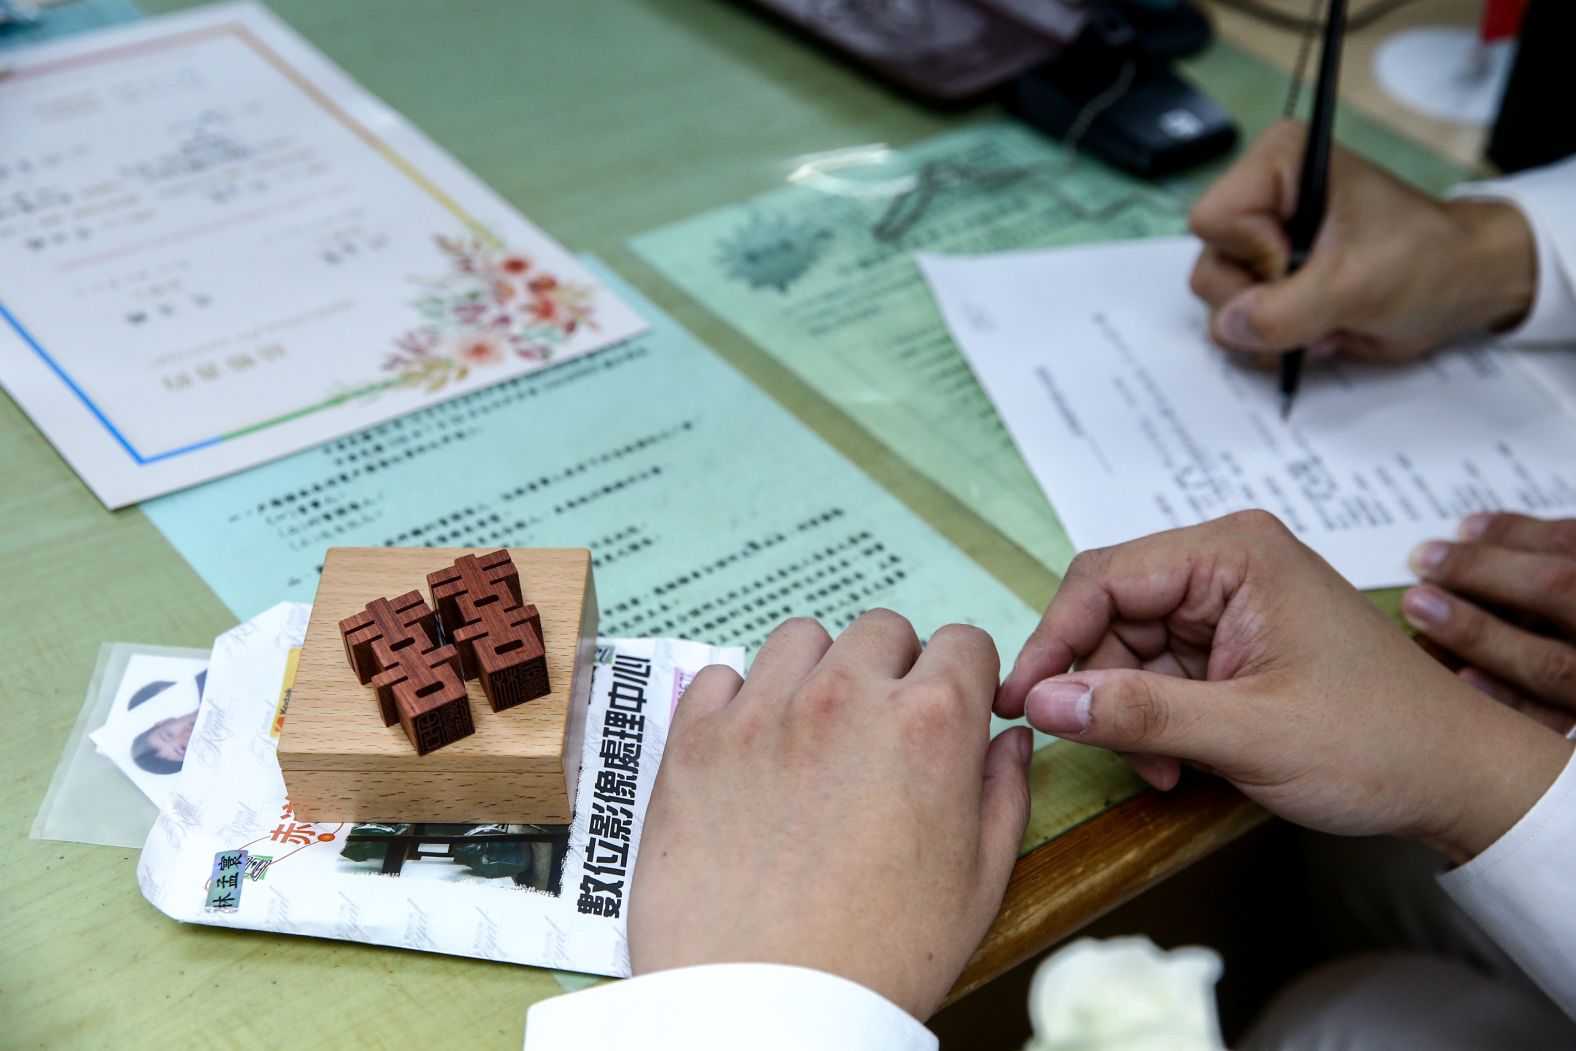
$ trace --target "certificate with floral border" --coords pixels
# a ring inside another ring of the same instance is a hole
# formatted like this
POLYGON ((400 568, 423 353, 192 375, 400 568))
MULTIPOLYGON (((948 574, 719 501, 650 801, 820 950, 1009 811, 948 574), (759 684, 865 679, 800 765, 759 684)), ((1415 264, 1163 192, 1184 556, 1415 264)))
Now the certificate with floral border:
POLYGON ((259 5, 225 4, 11 53, 0 76, 0 381, 106 506, 114 508, 220 476, 622 340, 647 328, 640 316, 586 271, 569 253, 259 5))

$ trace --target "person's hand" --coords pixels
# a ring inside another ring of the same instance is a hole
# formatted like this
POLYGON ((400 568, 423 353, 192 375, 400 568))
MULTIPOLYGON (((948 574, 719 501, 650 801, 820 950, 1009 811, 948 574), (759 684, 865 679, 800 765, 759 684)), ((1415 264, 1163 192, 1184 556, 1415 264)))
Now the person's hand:
POLYGON ((1436 200, 1403 183, 1357 155, 1336 147, 1332 155, 1326 216, 1306 263, 1293 276, 1283 278, 1291 249, 1284 227, 1294 212, 1307 126, 1284 120, 1267 129, 1197 203, 1190 216, 1190 228, 1205 244, 1191 276, 1191 289, 1209 306, 1211 338, 1227 349, 1270 355, 1305 346, 1313 354, 1343 353, 1369 359, 1400 360, 1431 350, 1457 335, 1510 328, 1530 309, 1537 274, 1533 234, 1515 207, 1491 202, 1436 200))
POLYGON ((1484 512, 1462 522, 1459 542, 1429 541, 1414 551, 1411 562, 1423 583, 1402 595, 1402 614, 1419 633, 1463 663, 1458 675, 1480 690, 1564 733, 1576 725, 1576 556, 1576 520, 1547 521, 1515 514, 1484 512))
POLYGON ((996 711, 1009 718, 1026 713, 1031 724, 1047 732, 1132 755, 1135 768, 1159 788, 1175 785, 1181 759, 1216 773, 1283 818, 1321 831, 1355 835, 1391 834, 1423 839, 1459 861, 1477 855, 1519 819, 1542 795, 1570 757, 1570 742, 1466 685, 1429 657, 1275 518, 1264 512, 1248 512, 1079 556, 999 691, 996 711))
POLYGON ((722 665, 702 670, 680 700, 648 811, 631 890, 628 945, 635 974, 709 962, 767 962, 800 965, 843 976, 875 990, 923 1021, 936 1009, 997 913, 1028 817, 1026 770, 1033 742, 1027 728, 1014 728, 989 741, 989 715, 1000 666, 995 646, 983 630, 959 625, 944 627, 922 648, 907 620, 880 609, 861 616, 834 643, 814 620, 790 620, 776 630, 759 651, 746 681, 722 665))

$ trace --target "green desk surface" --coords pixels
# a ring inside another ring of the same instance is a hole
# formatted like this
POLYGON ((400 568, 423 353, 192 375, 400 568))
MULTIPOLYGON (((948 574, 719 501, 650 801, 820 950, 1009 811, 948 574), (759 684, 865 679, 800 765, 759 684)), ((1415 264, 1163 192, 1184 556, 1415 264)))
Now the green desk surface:
MULTIPOLYGON (((203 647, 234 622, 227 610, 139 511, 106 512, 9 399, 0 400, 0 575, 11 598, 1 615, 6 723, 0 898, 5 934, 0 957, 0 1044, 13 1047, 267 1046, 351 1041, 368 1046, 518 1047, 527 1004, 561 990, 547 971, 360 945, 181 926, 146 906, 135 885, 135 852, 28 839, 28 830, 75 717, 103 639, 203 647)), ((791 156, 871 142, 902 144, 991 113, 985 108, 943 115, 916 108, 738 7, 718 0, 333 0, 273 0, 272 7, 372 91, 423 128, 499 192, 574 250, 595 252, 1030 603, 1040 607, 1054 590, 1055 576, 848 421, 792 375, 638 261, 624 243, 637 232, 777 186, 791 156)), ((1067 787, 1125 796, 1132 784, 1102 752, 1059 746, 1036 760, 1034 844, 1064 829, 1067 787)), ((1250 134, 1277 115, 1281 80, 1235 52, 1219 49, 1192 63, 1190 71, 1240 116, 1250 134)), ((1347 137, 1425 185, 1439 185, 1454 175, 1448 166, 1358 120, 1347 137)), ((185 6, 180 0, 146 0, 150 13, 185 6)))

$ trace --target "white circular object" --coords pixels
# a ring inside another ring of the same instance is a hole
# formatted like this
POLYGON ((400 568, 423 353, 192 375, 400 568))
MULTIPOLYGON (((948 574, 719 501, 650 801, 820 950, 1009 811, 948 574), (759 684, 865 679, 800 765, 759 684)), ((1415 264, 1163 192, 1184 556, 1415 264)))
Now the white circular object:
POLYGON ((1488 45, 1481 44, 1475 30, 1458 27, 1428 27, 1405 30, 1387 39, 1375 52, 1373 63, 1375 76, 1385 90, 1404 105, 1434 118, 1470 125, 1486 125, 1495 118, 1515 54, 1515 41, 1507 40, 1488 45))

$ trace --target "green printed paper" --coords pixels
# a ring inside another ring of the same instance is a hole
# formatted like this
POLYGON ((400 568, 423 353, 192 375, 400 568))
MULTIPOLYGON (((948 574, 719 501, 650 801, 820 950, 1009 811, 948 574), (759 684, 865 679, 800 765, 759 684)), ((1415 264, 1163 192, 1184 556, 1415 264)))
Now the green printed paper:
POLYGON ((818 184, 789 186, 637 238, 632 246, 689 292, 790 368, 911 463, 1044 563, 1061 572, 1073 553, 1061 526, 947 332, 912 261, 913 252, 979 253, 1116 236, 1135 237, 1179 231, 1186 206, 1170 193, 1137 183, 1084 160, 1070 165, 1054 144, 1011 123, 990 123, 932 139, 872 165, 845 193, 827 193, 818 184))
MULTIPOLYGON (((143 510, 229 607, 242 618, 283 599, 311 601, 328 546, 590 546, 605 636, 672 636, 755 647, 782 618, 815 615, 835 633, 866 608, 885 605, 908 615, 923 636, 950 621, 971 622, 991 632, 1007 665, 1037 620, 1037 613, 610 271, 592 262, 590 267, 651 322, 651 332, 616 347, 471 394, 275 462, 143 504, 143 510)), ((1140 785, 1111 753, 1063 745, 1044 758, 1056 771, 1037 799, 1025 850, 1129 797, 1140 785)))
POLYGON ((757 646, 784 617, 816 616, 835 632, 868 607, 888 606, 907 614, 923 634, 949 621, 971 622, 990 630, 1010 661, 1037 619, 1034 611, 629 287, 601 268, 597 272, 652 321, 653 332, 578 361, 504 383, 270 464, 144 504, 143 509, 226 603, 242 618, 285 598, 309 602, 328 546, 590 546, 605 636, 687 637, 722 645, 757 646))
MULTIPOLYGON (((1047 566, 1061 573, 1074 553, 1064 531, 948 333, 912 260, 913 253, 972 254, 1181 233, 1191 201, 1222 164, 1158 185, 1140 182, 1086 157, 1070 158, 1060 145, 1015 122, 997 119, 897 150, 848 151, 797 171, 791 184, 632 239, 636 252, 859 422, 882 442, 1047 566)), ((1241 115, 1250 134, 1273 119, 1286 94, 1286 78, 1235 51, 1217 47, 1193 70, 1241 115)), ((1402 175, 1433 190, 1460 176, 1453 167, 1354 114, 1342 113, 1342 134, 1355 148, 1383 155, 1402 175)))

